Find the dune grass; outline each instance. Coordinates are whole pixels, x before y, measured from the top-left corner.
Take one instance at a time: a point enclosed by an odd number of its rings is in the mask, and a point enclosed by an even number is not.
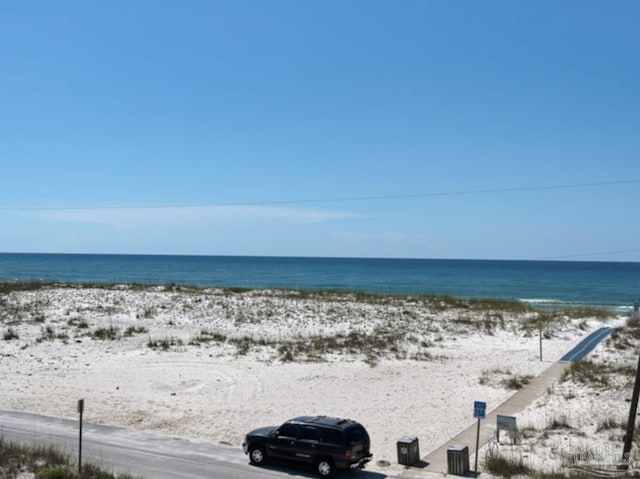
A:
[[[490,455],[486,458],[484,466],[485,470],[496,476],[508,478],[515,476],[528,476],[534,471],[524,462],[523,458],[508,458],[504,456],[495,454],[497,455]]]
[[[629,365],[611,365],[586,359],[571,363],[570,369],[566,370],[561,378],[562,381],[571,381],[590,386],[597,389],[603,389],[610,386],[614,377],[619,376],[631,378],[635,375],[635,366]]]
[[[4,479],[15,479],[19,477],[24,477],[25,473],[35,474],[35,479],[136,479],[128,474],[115,474],[107,471],[93,464],[84,464],[80,473],[77,466],[72,463],[70,455],[62,452],[53,446],[31,445],[20,444],[8,441],[0,435],[0,477]]]

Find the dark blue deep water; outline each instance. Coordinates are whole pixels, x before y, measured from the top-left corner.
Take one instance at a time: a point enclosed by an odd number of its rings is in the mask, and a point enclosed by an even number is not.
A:
[[[189,285],[235,287],[356,290],[370,292],[447,294],[464,297],[483,297],[524,300],[539,305],[567,304],[604,306],[614,308],[629,308],[640,295],[640,263],[604,262],[460,260],[260,257],[128,255],[20,254],[0,253],[0,279],[45,280],[72,282],[179,284]]]

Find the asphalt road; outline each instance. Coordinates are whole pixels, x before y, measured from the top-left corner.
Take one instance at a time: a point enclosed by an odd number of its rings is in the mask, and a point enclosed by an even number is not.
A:
[[[83,463],[91,462],[113,472],[127,473],[147,479],[247,479],[295,477],[306,478],[316,477],[312,470],[272,465],[261,468],[251,466],[241,447],[227,447],[205,442],[148,434],[119,428],[83,423]],[[77,459],[79,445],[78,421],[12,411],[0,411],[0,437],[13,442],[44,445],[54,445]],[[383,479],[391,476],[371,471],[356,471],[349,476],[359,479]]]

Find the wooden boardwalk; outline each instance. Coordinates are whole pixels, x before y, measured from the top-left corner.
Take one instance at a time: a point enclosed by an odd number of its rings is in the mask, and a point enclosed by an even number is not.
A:
[[[493,435],[496,429],[497,415],[515,415],[521,412],[538,398],[544,395],[548,389],[559,380],[566,369],[570,367],[570,363],[564,362],[556,362],[535,378],[524,388],[515,393],[493,410],[487,413],[486,418],[481,421],[479,447],[483,447]],[[447,451],[450,446],[459,445],[469,446],[470,466],[473,470],[477,429],[477,420],[473,420],[470,426],[438,448],[422,458],[423,467],[412,467],[401,473],[400,477],[408,479],[429,477],[432,473],[439,476],[447,472]]]

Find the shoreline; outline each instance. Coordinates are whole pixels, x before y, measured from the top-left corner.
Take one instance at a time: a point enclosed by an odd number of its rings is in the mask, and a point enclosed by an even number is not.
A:
[[[640,271],[640,263],[626,262],[585,262],[494,260],[409,259],[281,257],[206,256],[106,255],[48,255],[40,256],[0,254],[0,277],[71,282],[132,283],[153,285],[174,284],[189,284],[202,287],[233,287],[263,289],[290,289],[360,291],[384,294],[449,295],[466,298],[500,298],[533,302],[542,308],[551,301],[563,305],[601,306],[608,308],[629,307],[638,294],[633,286]]]
[[[414,298],[444,302],[452,306],[458,306],[463,303],[471,305],[487,305],[497,309],[502,308],[535,312],[551,311],[560,313],[578,309],[590,314],[601,312],[608,312],[612,314],[623,315],[631,311],[633,305],[618,305],[593,302],[574,302],[557,300],[482,296],[470,297],[424,292],[383,292],[363,289],[331,288],[298,288],[282,286],[273,286],[257,287],[237,285],[201,285],[186,283],[164,282],[126,282],[66,281],[43,279],[0,279],[0,293],[14,291],[35,290],[47,288],[72,288],[88,289],[92,288],[116,290],[123,288],[137,290],[154,289],[178,292],[188,292],[195,293],[216,290],[229,293],[266,292],[296,293],[303,295],[352,295],[355,300],[370,297],[377,298],[390,297],[399,299]]]

